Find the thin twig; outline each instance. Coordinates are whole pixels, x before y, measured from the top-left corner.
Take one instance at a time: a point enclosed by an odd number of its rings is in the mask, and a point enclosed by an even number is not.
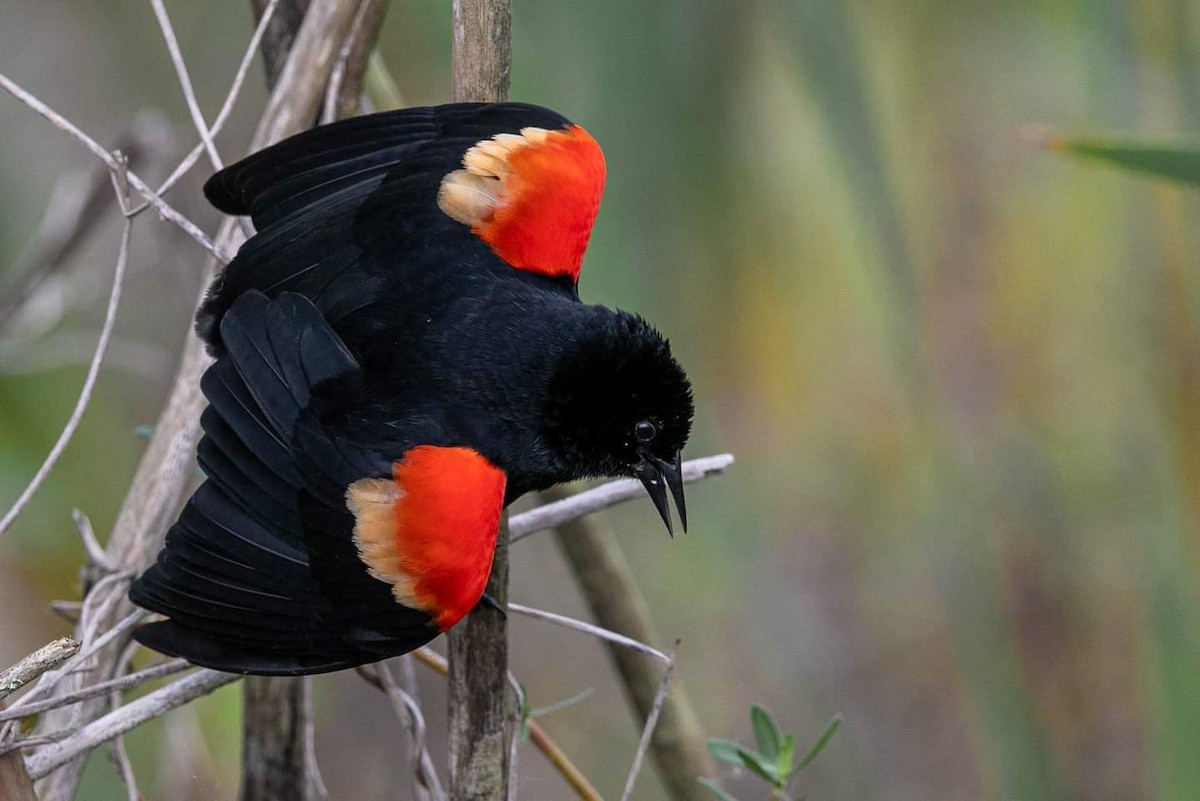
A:
[[[425,739],[426,725],[420,706],[396,681],[385,661],[376,665],[378,678],[396,713],[408,731],[411,739],[413,772],[419,787],[429,794],[434,801],[444,801],[446,796],[435,766],[426,746]]]
[[[350,31],[340,47],[331,70],[320,119],[321,124],[331,123],[339,118],[338,100],[342,91],[347,65],[353,49],[354,43],[361,35],[362,28],[371,4],[369,0],[360,0],[360,5],[352,23]]]
[[[104,576],[90,589],[84,601],[79,628],[80,638],[84,645],[84,651],[75,661],[82,662],[88,659],[101,648],[140,621],[147,613],[143,610],[134,610],[102,633],[101,629],[105,627],[109,612],[117,606],[124,595],[125,584],[131,581],[133,577],[132,571],[122,571]]]
[[[96,346],[78,398],[65,426],[45,459],[26,488],[0,522],[0,535],[6,531],[32,498],[56,464],[72,438],[90,402],[93,390],[106,354],[115,324],[128,262],[132,220],[126,217],[121,237],[118,256],[105,316]]]
[[[270,0],[246,48],[231,85],[221,108],[208,133],[210,137],[215,137],[221,130],[231,114],[249,68],[262,41],[265,32],[279,5],[282,0]],[[159,196],[165,195],[191,168],[205,151],[206,145],[202,140],[189,153],[156,191]],[[139,211],[149,203],[144,203],[134,210]]]
[[[212,138],[212,134],[200,108],[174,29],[162,0],[149,0],[159,25],[173,65],[175,70],[193,123],[214,169],[219,170],[224,166]]]
[[[49,745],[27,758],[27,766],[31,777],[37,781],[57,768],[85,754],[96,747],[152,719],[241,678],[241,676],[203,669],[133,701],[82,727],[59,742]]]
[[[266,86],[270,89],[278,82],[300,26],[312,0],[283,0],[272,24],[268,27],[263,43],[262,52]],[[249,0],[256,18],[264,16],[264,0]]]
[[[50,612],[63,620],[74,625],[79,622],[83,604],[78,601],[52,600],[49,604],[49,608]]]
[[[602,801],[602,798],[584,775],[536,720],[529,720],[527,724],[531,741],[546,757],[583,801]],[[449,668],[447,660],[439,654],[427,647],[422,647],[411,653],[413,659],[444,677],[448,676]]]
[[[43,311],[40,304],[29,303],[36,298],[47,295],[52,286],[67,284],[50,280],[68,263],[70,256],[98,226],[111,197],[110,173],[104,165],[89,161],[86,168],[72,171],[56,181],[42,219],[23,254],[10,266],[0,287],[0,330],[10,327],[18,338],[31,339],[53,328],[70,308],[67,302],[54,303],[52,312]],[[138,128],[125,132],[118,140],[118,149],[133,163],[138,163],[144,154],[147,158],[159,155],[159,143],[167,137],[161,129],[157,135],[144,135]],[[28,342],[11,342],[12,346],[23,351],[30,350]],[[31,305],[38,307],[38,314],[29,314]],[[95,341],[89,341],[87,351],[89,357]]]
[[[647,644],[601,627],[582,621],[555,613],[509,602],[506,610],[553,623],[612,642],[653,657],[665,663],[669,663],[671,659],[667,654]]]
[[[140,609],[129,615],[108,631],[91,641],[86,637],[82,638],[86,646],[70,660],[55,671],[47,673],[33,690],[21,700],[24,702],[43,695],[51,690],[66,676],[83,670],[82,666],[93,656],[144,618],[147,613]],[[85,614],[81,623],[86,624],[87,618],[85,602]],[[85,630],[87,625],[81,625]]]
[[[650,745],[654,730],[662,710],[673,674],[675,654],[673,650],[663,674],[652,706],[644,727],[637,751],[633,760],[621,801],[626,801],[630,798],[645,755]],[[679,644],[677,640],[675,645],[676,649]]]
[[[109,744],[109,754],[117,769],[118,775],[126,789],[127,801],[140,801],[141,798],[132,764],[126,749],[123,735],[118,735]],[[115,671],[118,675],[124,674],[128,667],[135,651],[139,647],[137,643],[131,641],[123,651],[117,663]],[[110,704],[113,709],[121,708],[122,704],[121,690],[117,689],[110,692]]]
[[[656,631],[651,612],[617,539],[605,524],[602,515],[575,519],[562,525],[555,531],[555,538],[581,591],[596,624],[659,648],[662,640]],[[683,687],[677,684],[666,701],[651,743],[651,754],[669,796],[680,801],[711,801],[711,797],[696,777],[714,777],[714,767],[708,754],[704,732]],[[617,668],[620,682],[633,708],[637,725],[643,725],[651,710],[660,680],[656,665],[625,648],[609,643],[608,651]],[[563,498],[562,491],[556,488],[542,494],[544,498]]]
[[[127,690],[151,681],[181,672],[192,667],[185,659],[173,659],[133,673],[127,674],[111,680],[89,686],[73,693],[40,701],[26,703],[24,698],[10,709],[0,711],[0,722],[28,717],[53,709],[74,704],[115,691]]]
[[[115,174],[123,170],[119,160],[76,126],[36,97],[4,75],[0,73],[0,86],[50,122],[55,127],[67,133],[99,159]],[[229,257],[194,223],[171,206],[154,192],[145,182],[132,172],[125,171],[129,186],[143,196],[158,212],[160,217],[175,224],[223,263],[228,263]]]
[[[253,149],[265,146],[312,126],[319,116],[324,90],[338,50],[349,31],[358,6],[348,0],[313,0],[298,31],[276,87],[268,101],[261,123],[255,134]],[[278,89],[285,86],[291,89],[285,94],[280,93]]]
[[[72,512],[72,518],[84,546],[85,552],[90,563],[108,572],[113,572],[119,568],[112,564],[96,536],[89,518],[81,510],[75,509]]]
[[[326,95],[322,121],[326,122],[356,116],[364,111],[364,89],[365,77],[376,52],[376,43],[391,0],[363,0],[351,32],[338,55]]]
[[[64,637],[55,640],[22,659],[16,664],[0,673],[0,699],[7,697],[31,681],[68,660],[78,652],[81,646],[80,642],[70,637]]]
[[[512,516],[510,523],[510,542],[514,542],[541,531],[550,529],[575,519],[635,498],[643,497],[645,492],[641,483],[633,479],[618,479],[554,502],[546,503],[526,512]],[[690,460],[682,464],[683,482],[690,484],[721,473],[735,462],[732,454],[721,454]]]
[[[200,376],[210,362],[199,339],[188,338],[175,380],[113,528],[107,551],[122,568],[141,571],[151,562],[190,482],[194,469],[194,448],[199,435],[198,419],[205,403],[198,386]],[[324,87],[329,63],[321,58],[324,36],[340,42],[342,36],[326,17],[311,16],[311,37],[298,37],[289,63],[294,66],[282,76],[259,126],[263,133],[256,137],[253,148],[261,148],[304,127],[298,120],[314,120],[319,108],[319,89],[309,106],[311,86]],[[63,801],[74,796],[83,762],[72,756],[41,783],[44,801]],[[92,698],[70,712],[55,709],[42,717],[40,729],[48,731],[68,727],[76,717],[87,721],[101,713],[102,703]],[[234,222],[226,221],[218,234],[215,257],[205,268],[205,284],[216,271],[215,261],[225,262],[224,252],[233,252],[241,241]],[[99,622],[107,625],[130,608],[128,601],[119,596]],[[111,678],[106,669],[115,655],[110,648],[104,653],[95,673],[96,682]],[[77,680],[55,691],[70,692],[81,689]]]
[[[512,721],[510,736],[509,753],[509,770],[507,794],[507,801],[514,801],[517,797],[518,775],[518,747],[521,740],[521,731],[522,711],[526,708],[527,698],[524,688],[510,668],[507,672],[507,679],[509,687],[513,694]]]
[[[127,801],[141,801],[142,797],[138,789],[136,778],[131,761],[126,750],[123,736],[118,736],[110,744],[110,755],[117,768],[118,774],[126,789]]]
[[[172,25],[162,0],[150,0],[166,44],[182,90],[193,124],[201,139],[200,145],[208,155],[210,163],[214,170],[221,170],[224,165],[214,143],[212,132],[204,118],[203,113],[196,98],[194,89]],[[253,234],[253,229],[246,220],[238,221],[248,236]]]

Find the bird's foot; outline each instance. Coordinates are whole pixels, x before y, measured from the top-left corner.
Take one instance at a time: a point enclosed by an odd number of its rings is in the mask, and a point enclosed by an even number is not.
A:
[[[475,609],[477,610],[482,607],[490,607],[499,613],[503,618],[507,619],[507,612],[503,605],[501,605],[497,599],[490,594],[485,592],[482,595]]]

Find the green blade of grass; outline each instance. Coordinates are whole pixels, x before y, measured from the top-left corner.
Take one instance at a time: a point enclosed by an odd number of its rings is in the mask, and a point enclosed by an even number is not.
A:
[[[1116,167],[1146,175],[1200,187],[1200,142],[1194,141],[1164,142],[1092,136],[1074,136],[1050,133],[1035,133],[1030,137],[1035,144],[1050,151],[1104,162]]]
[[[794,772],[798,772],[806,767],[819,755],[829,742],[840,726],[842,721],[841,714],[834,716],[827,728],[821,737],[800,762]]]

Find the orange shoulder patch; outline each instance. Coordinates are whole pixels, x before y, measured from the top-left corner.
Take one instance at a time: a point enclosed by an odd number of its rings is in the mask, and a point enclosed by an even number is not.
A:
[[[522,129],[520,134],[503,134],[478,142],[464,154],[463,169],[449,173],[440,184],[438,205],[448,216],[471,227],[473,232],[487,243],[497,255],[512,266],[553,277],[568,275],[576,282],[603,192],[606,174],[604,157],[596,141],[581,126],[573,125],[557,132],[533,127]]]
[[[483,592],[491,570],[506,481],[504,473],[471,448],[419,446],[407,451],[402,459],[394,463],[392,479],[366,478],[352,483],[346,493],[347,506],[356,519],[353,536],[359,555],[372,576],[391,585],[397,602],[429,613],[441,631],[450,628],[475,607]]]

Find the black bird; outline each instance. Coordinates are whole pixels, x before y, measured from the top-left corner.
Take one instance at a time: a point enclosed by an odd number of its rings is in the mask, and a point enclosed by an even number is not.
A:
[[[204,188],[209,201],[228,214],[249,214],[258,230],[211,287],[196,324],[216,360],[201,382],[208,401],[198,456],[207,478],[171,529],[157,562],[131,588],[132,601],[169,618],[138,629],[136,638],[153,649],[220,670],[268,675],[313,673],[350,667],[413,650],[453,625],[478,604],[489,576],[501,508],[526,492],[582,477],[637,476],[670,529],[669,492],[686,529],[680,458],[694,415],[690,384],[664,338],[640,316],[580,302],[576,282],[606,178],[602,153],[588,132],[547,108],[509,103],[447,105],[376,114],[312,129],[217,173]]]

